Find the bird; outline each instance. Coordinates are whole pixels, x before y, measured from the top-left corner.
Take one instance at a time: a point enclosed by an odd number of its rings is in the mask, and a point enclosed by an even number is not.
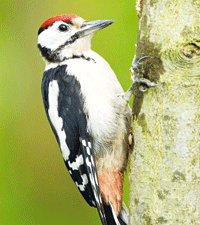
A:
[[[97,208],[102,225],[127,225],[129,218],[128,210],[123,202],[123,190],[124,174],[127,169],[129,154],[133,146],[133,137],[131,123],[131,118],[132,114],[129,105],[131,91],[124,93],[123,89],[110,65],[98,54],[91,50],[91,42],[92,38],[96,32],[112,24],[114,20],[101,20],[87,21],[80,17],[72,14],[51,17],[40,26],[38,33],[38,47],[41,55],[46,65],[42,80],[41,89],[43,102],[47,118],[58,142],[65,164],[74,182],[87,203],[91,206]]]

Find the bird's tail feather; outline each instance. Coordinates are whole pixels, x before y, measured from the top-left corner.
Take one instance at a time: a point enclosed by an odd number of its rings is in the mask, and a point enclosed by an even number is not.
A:
[[[129,223],[129,213],[127,208],[125,204],[124,205],[124,201],[122,207],[123,207],[120,214],[119,214],[118,218],[120,222],[121,225],[128,225]]]
[[[121,212],[118,216],[118,218],[114,211],[111,203],[108,205],[104,205],[104,209],[106,216],[107,224],[110,225],[127,225],[129,224],[128,220],[129,222],[129,214],[127,209],[124,203],[123,204],[123,208]]]

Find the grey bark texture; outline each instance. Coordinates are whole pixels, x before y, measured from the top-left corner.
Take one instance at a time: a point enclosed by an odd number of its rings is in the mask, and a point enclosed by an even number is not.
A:
[[[166,82],[162,86],[151,88],[144,94],[137,90],[134,91],[133,110],[134,149],[130,157],[130,171],[129,175],[130,193],[130,225],[173,224],[171,225],[181,224],[185,225],[200,224],[200,0],[143,0],[142,5],[142,11],[139,20],[137,46],[137,50],[136,54],[138,58],[143,54],[151,57],[144,62],[144,77],[156,82]]]

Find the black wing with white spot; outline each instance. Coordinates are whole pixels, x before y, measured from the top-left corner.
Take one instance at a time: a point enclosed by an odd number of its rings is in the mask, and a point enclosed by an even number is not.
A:
[[[98,207],[97,208],[103,225],[107,225],[103,206],[99,189],[94,155],[92,149],[92,141],[90,136],[87,131],[87,123],[86,116],[83,110],[83,99],[80,93],[80,85],[75,76],[68,75],[66,71],[67,65],[63,65],[48,70],[44,72],[42,83],[42,93],[44,106],[48,119],[58,142],[67,168],[72,178],[83,196],[90,206]]]

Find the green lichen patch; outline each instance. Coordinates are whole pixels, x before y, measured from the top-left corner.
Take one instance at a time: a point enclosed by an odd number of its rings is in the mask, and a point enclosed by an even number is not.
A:
[[[186,181],[185,175],[181,172],[180,173],[177,169],[173,174],[172,182],[173,182],[182,181],[180,180]]]

